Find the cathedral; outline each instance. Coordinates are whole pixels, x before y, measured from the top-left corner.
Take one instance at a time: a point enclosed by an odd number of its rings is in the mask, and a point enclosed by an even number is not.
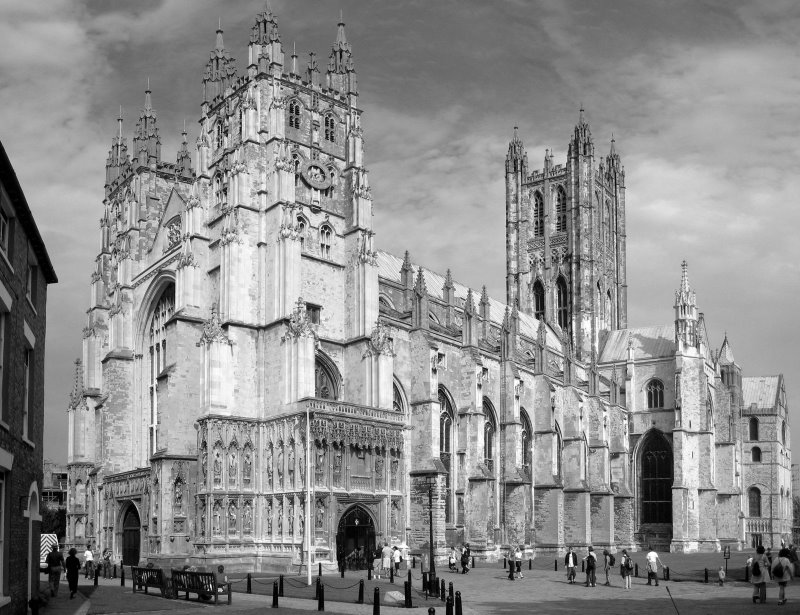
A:
[[[185,133],[174,163],[162,159],[159,125],[148,87],[129,151],[120,116],[107,161],[99,249],[91,276],[91,300],[69,403],[68,544],[111,548],[115,562],[207,566],[221,562],[233,570],[288,570],[307,559],[333,563],[356,548],[385,542],[445,560],[448,547],[468,542],[477,558],[494,559],[510,544],[524,544],[530,554],[561,553],[567,545],[638,549],[648,546],[680,552],[779,545],[791,528],[790,439],[783,376],[743,378],[727,336],[718,351],[712,351],[685,262],[676,276],[675,302],[655,327],[627,327],[625,172],[613,140],[606,155],[598,153],[582,110],[561,165],[547,152],[542,169],[532,169],[516,128],[506,156],[506,302],[414,263],[413,259],[379,250],[372,227],[373,200],[364,158],[357,72],[344,24],[340,22],[327,63],[285,55],[276,18],[268,8],[254,17],[245,70],[238,71],[219,31],[202,79],[200,134],[192,153]]]

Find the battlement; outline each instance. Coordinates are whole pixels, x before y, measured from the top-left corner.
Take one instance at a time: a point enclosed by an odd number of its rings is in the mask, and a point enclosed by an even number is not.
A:
[[[529,183],[538,182],[548,178],[558,177],[566,173],[566,168],[564,164],[558,164],[549,169],[543,169],[535,170],[528,176],[527,181]]]

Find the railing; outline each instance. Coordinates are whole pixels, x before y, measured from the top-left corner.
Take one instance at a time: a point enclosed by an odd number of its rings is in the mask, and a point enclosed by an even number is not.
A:
[[[405,419],[404,415],[393,411],[380,409],[368,406],[364,406],[344,403],[335,401],[315,399],[311,399],[305,402],[309,410],[316,413],[329,413],[334,415],[338,414],[360,418],[374,419],[396,423],[403,423]]]
[[[365,491],[372,491],[372,483],[371,478],[367,477],[361,477],[351,476],[350,483],[351,481],[351,489]]]

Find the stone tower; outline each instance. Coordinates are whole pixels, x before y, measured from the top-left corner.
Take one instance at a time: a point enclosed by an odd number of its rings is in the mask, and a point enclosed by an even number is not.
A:
[[[613,138],[608,156],[597,159],[591,132],[582,110],[569,145],[566,164],[555,165],[553,152],[546,150],[543,168],[529,173],[527,156],[516,129],[506,159],[507,303],[518,303],[520,311],[557,325],[570,336],[578,360],[589,361],[593,352],[597,352],[601,333],[608,330],[625,328],[627,324],[625,193],[624,171]]]

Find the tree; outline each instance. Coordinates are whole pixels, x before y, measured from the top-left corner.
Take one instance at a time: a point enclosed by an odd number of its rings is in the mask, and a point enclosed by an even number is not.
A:
[[[56,534],[60,542],[66,535],[66,510],[62,508],[52,509],[45,506],[42,510],[42,519],[41,534],[49,533]]]

